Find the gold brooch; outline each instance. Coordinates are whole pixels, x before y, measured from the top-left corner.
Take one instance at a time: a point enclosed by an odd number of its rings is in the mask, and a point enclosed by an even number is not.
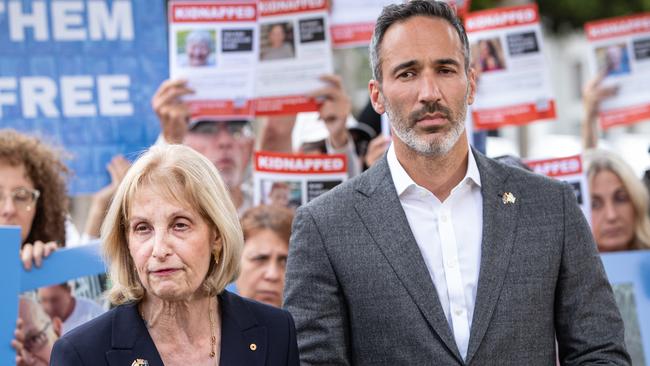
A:
[[[505,192],[502,197],[502,200],[503,204],[514,204],[516,201],[516,197],[510,192]]]
[[[148,361],[144,359],[137,359],[133,361],[131,366],[149,366]]]

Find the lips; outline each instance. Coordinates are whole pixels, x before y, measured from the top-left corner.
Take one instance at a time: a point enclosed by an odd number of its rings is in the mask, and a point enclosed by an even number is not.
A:
[[[149,273],[158,276],[169,276],[181,270],[178,268],[160,268],[162,269],[149,270]]]

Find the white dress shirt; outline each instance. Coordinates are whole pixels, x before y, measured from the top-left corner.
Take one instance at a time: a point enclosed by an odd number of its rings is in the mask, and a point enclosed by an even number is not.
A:
[[[481,183],[478,169],[473,153],[469,152],[467,171],[460,183],[452,189],[451,193],[443,203],[431,192],[415,183],[407,173],[397,159],[393,144],[387,152],[388,164],[395,187],[412,232],[419,247],[437,292],[438,298],[453,334],[462,358],[466,357],[476,297],[481,256],[482,228],[482,204]]]

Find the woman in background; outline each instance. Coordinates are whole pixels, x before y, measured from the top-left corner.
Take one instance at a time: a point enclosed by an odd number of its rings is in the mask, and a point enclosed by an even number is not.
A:
[[[241,262],[241,273],[236,282],[236,286],[240,295],[264,303],[278,307],[282,306],[286,267],[293,214],[292,210],[286,207],[264,205],[254,207],[245,212],[241,219],[241,223],[244,236],[244,247]]]
[[[585,151],[584,156],[591,197],[592,213],[592,231],[599,250],[603,252],[639,249],[650,249],[650,219],[648,215],[649,197],[648,192],[642,182],[635,175],[631,167],[613,152],[596,149]]]
[[[64,245],[66,237],[65,230],[68,200],[66,194],[65,177],[68,171],[60,159],[60,153],[33,137],[21,134],[13,130],[0,130],[0,225],[10,225],[19,226],[21,230],[21,246],[20,257],[26,269],[31,269],[33,262],[37,267],[41,265],[43,259],[58,247]],[[16,365],[48,364],[49,360],[49,349],[44,352],[38,337],[34,338],[35,330],[32,322],[21,318],[26,314],[32,314],[34,305],[27,299],[21,299],[16,337],[12,343],[17,355]],[[53,321],[48,335],[60,334],[61,322]]]

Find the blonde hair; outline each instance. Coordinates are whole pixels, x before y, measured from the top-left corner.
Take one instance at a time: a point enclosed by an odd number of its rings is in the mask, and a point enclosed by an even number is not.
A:
[[[172,201],[183,203],[197,211],[200,215],[217,234],[222,246],[219,262],[215,264],[215,252],[211,255],[210,266],[202,287],[205,294],[209,296],[221,293],[227,284],[235,280],[238,276],[241,252],[243,247],[243,236],[236,210],[222,180],[213,164],[205,157],[188,147],[181,145],[168,145],[166,146],[154,146],[140,156],[127,173],[117,190],[101,228],[101,236],[103,244],[103,253],[109,265],[109,273],[112,284],[107,296],[111,302],[117,305],[142,299],[145,291],[136,272],[128,247],[128,224],[131,204],[140,191],[147,186],[156,189]]]
[[[634,208],[636,217],[635,222],[635,236],[634,240],[630,245],[629,249],[646,249],[650,248],[650,218],[648,215],[648,210],[650,203],[650,199],[648,191],[641,181],[636,176],[632,168],[613,152],[600,149],[591,149],[584,153],[585,164],[587,167],[587,175],[590,187],[598,173],[605,170],[609,171],[616,175],[621,181],[631,201]]]

